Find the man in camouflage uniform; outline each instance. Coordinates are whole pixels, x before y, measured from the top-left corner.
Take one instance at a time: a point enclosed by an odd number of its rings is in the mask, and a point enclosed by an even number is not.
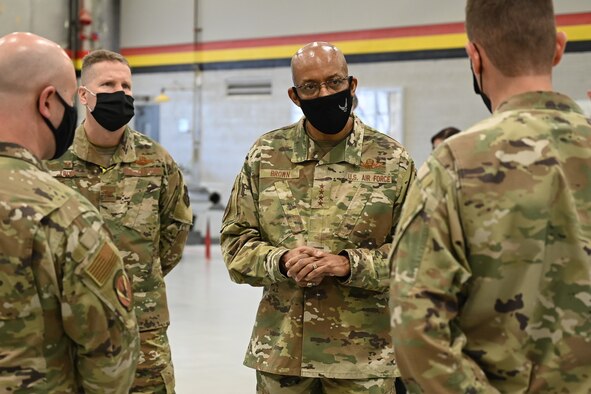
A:
[[[477,89],[494,110],[493,116],[443,142],[421,168],[404,207],[393,249],[393,279],[391,287],[391,308],[394,344],[400,369],[410,393],[591,393],[591,183],[591,121],[570,98],[552,91],[552,67],[560,61],[567,40],[563,33],[557,33],[551,0],[468,0],[466,9],[467,47]]]
[[[292,75],[295,86],[287,91],[291,100],[303,110],[305,116],[297,123],[265,134],[254,144],[236,181],[223,221],[221,240],[224,257],[233,282],[265,287],[244,364],[257,370],[257,392],[262,393],[392,393],[397,370],[389,332],[388,294],[389,274],[387,258],[401,207],[414,174],[414,166],[405,149],[395,140],[365,125],[350,110],[358,80],[350,75],[342,52],[328,43],[314,42],[300,49],[292,58]]]
[[[98,212],[88,201],[50,176],[39,160],[58,156],[71,144],[76,120],[76,110],[73,105],[76,88],[75,72],[71,60],[57,44],[33,34],[15,33],[0,38],[0,214],[0,393],[124,393],[131,387],[139,351],[138,328],[133,310],[130,283],[117,250],[111,242]]]
[[[130,68],[125,58],[111,51],[100,50],[92,52],[83,59],[81,85],[78,90],[80,102],[86,106],[86,118],[81,126],[77,129],[73,145],[68,152],[57,161],[49,163],[50,170],[57,179],[84,195],[99,209],[124,260],[127,271],[132,280],[135,310],[140,330],[141,352],[132,393],[174,393],[174,377],[169,344],[166,332],[169,324],[169,318],[164,277],[179,263],[192,219],[188,193],[180,170],[166,150],[154,141],[127,126],[134,113]]]

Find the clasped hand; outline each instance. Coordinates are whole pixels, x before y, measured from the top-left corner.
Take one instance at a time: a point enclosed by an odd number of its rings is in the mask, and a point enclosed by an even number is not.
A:
[[[308,287],[315,286],[321,283],[325,276],[345,277],[350,275],[350,263],[346,256],[332,254],[316,248],[306,246],[302,246],[291,250],[281,257],[281,263],[285,268],[288,277],[293,278],[298,286],[303,287]]]

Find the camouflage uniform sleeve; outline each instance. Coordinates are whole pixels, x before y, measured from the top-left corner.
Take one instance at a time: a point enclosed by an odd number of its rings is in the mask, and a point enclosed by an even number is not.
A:
[[[456,177],[448,169],[453,166],[452,161],[444,158],[444,165],[440,160],[445,150],[441,148],[439,161],[432,157],[422,166],[412,187],[402,213],[391,257],[393,279],[390,286],[390,304],[392,331],[397,363],[409,391],[419,393],[496,393],[479,366],[462,351],[467,338],[454,324],[471,272],[467,260],[464,244],[464,236],[458,211]]]
[[[413,162],[406,152],[401,158],[399,175],[397,181],[397,185],[399,185],[398,194],[392,212],[392,229],[385,243],[376,249],[359,248],[357,249],[346,249],[338,254],[345,254],[349,257],[351,273],[349,277],[343,284],[348,286],[357,287],[380,292],[387,292],[390,281],[390,266],[388,258],[391,250],[391,243],[395,233],[396,226],[400,218],[402,207],[406,199],[409,189],[415,178],[416,170]]]
[[[56,261],[64,262],[56,265],[61,268],[62,297],[61,306],[64,331],[73,342],[76,350],[74,356],[79,381],[86,393],[118,393],[127,392],[132,384],[139,352],[139,338],[137,322],[132,307],[131,287],[118,252],[110,240],[97,212],[87,211],[76,218],[73,223],[64,229],[51,229],[50,242],[60,245],[55,256]]]
[[[190,205],[189,193],[183,179],[182,173],[174,161],[170,158],[169,169],[165,177],[159,203],[160,217],[160,257],[163,275],[168,274],[180,261],[189,232],[192,221],[192,212]]]
[[[237,283],[245,283],[255,286],[265,286],[274,283],[289,280],[279,270],[279,259],[289,249],[281,247],[275,247],[261,238],[257,200],[258,196],[257,183],[258,175],[258,150],[255,145],[251,151],[240,173],[236,178],[223,220],[221,234],[221,244],[223,256],[232,280]]]

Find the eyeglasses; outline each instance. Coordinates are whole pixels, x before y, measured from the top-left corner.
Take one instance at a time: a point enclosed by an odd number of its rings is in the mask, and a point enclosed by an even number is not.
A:
[[[327,89],[333,92],[337,92],[344,88],[347,81],[350,85],[353,76],[348,76],[346,77],[335,77],[328,80],[324,82],[307,82],[299,85],[293,86],[299,90],[302,95],[309,96],[316,96],[320,91],[322,85],[326,86]]]

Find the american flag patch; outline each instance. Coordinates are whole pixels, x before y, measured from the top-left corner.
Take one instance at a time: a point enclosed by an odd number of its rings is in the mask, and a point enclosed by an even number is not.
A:
[[[85,270],[92,279],[101,287],[102,287],[110,276],[116,264],[117,260],[116,253],[108,243],[104,243],[94,260]]]

